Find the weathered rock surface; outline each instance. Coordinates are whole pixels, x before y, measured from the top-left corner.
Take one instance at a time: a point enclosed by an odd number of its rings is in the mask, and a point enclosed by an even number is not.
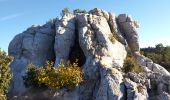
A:
[[[138,26],[136,22],[137,21],[135,21],[130,17],[125,14],[120,14],[117,19],[118,24],[121,31],[124,35],[132,52],[138,51],[140,50],[139,45],[138,38],[138,34],[136,29]]]
[[[124,82],[127,90],[127,98],[125,99],[130,100],[147,100],[148,98],[147,88],[144,86],[140,84],[137,84],[129,79],[126,79],[126,77]]]
[[[14,59],[10,66],[11,66],[11,71],[13,75],[13,78],[11,82],[11,85],[10,90],[11,88],[10,94],[19,95],[25,91],[25,86],[24,88],[22,76],[24,75],[26,70],[26,66],[30,63],[40,66],[44,65],[44,64],[46,60],[50,60],[54,61],[55,57],[54,52],[54,35],[55,37],[54,25],[52,24],[48,24],[48,23],[42,26],[32,26],[22,33],[14,37],[14,38],[9,45],[9,55],[13,56],[14,58]]]
[[[26,100],[48,99],[53,100],[149,100],[147,99],[156,100],[154,99],[163,100],[169,100],[170,86],[170,73],[160,65],[156,64],[151,60],[145,57],[139,53],[140,49],[138,39],[138,34],[136,29],[140,26],[130,17],[125,14],[120,14],[118,17],[113,14],[97,8],[96,8],[86,13],[66,14],[59,19],[54,19],[53,21],[41,26],[33,26],[29,28],[25,31],[14,37],[14,38],[9,45],[9,55],[13,56],[14,60],[10,66],[13,74],[13,78],[11,82],[9,96],[10,99],[19,100],[19,99]],[[23,84],[22,76],[25,74],[26,68],[29,63],[32,63],[40,67],[44,64],[46,60],[50,60],[55,62],[56,69],[62,58],[65,61],[73,59],[69,56],[75,56],[71,54],[72,50],[79,52],[84,52],[78,56],[81,62],[81,68],[84,74],[84,80],[81,85],[77,87],[74,91],[70,92],[64,90],[55,91],[43,90],[35,92],[31,89],[27,89]],[[140,65],[145,69],[145,72],[137,74],[135,73],[124,73],[121,69],[123,65],[124,59],[126,58],[128,47],[129,47],[134,56],[137,60]],[[115,36],[112,41],[110,36]]]
[[[87,80],[92,80],[95,82],[91,83],[91,81],[90,81],[84,84],[83,88],[79,90],[83,91],[79,93],[85,94],[80,97],[81,100],[89,100],[92,98],[95,100],[106,100],[119,99],[123,97],[123,93],[121,93],[120,87],[121,81],[123,79],[118,79],[123,76],[121,74],[111,75],[112,69],[115,67],[119,67],[123,66],[123,60],[124,60],[126,56],[126,52],[125,48],[122,44],[117,41],[115,41],[114,45],[109,39],[109,35],[112,34],[106,19],[104,16],[97,16],[95,13],[94,15],[90,14],[85,14],[87,15],[77,15],[78,28],[79,34],[79,40],[80,46],[82,49],[86,57],[86,62],[83,66],[82,69],[85,74],[86,81]],[[96,73],[102,73],[99,77]],[[117,83],[113,80],[117,79],[118,81]],[[100,80],[100,83],[97,83],[98,80]],[[106,72],[110,70],[110,73]],[[94,91],[94,88],[98,90]],[[87,84],[92,84],[88,86]],[[115,48],[119,48],[120,49],[115,49]],[[91,95],[91,93],[93,94],[95,95]],[[117,72],[121,73],[118,71],[117,71]],[[86,95],[88,96],[83,96]]]
[[[63,15],[62,19],[56,21],[55,24],[56,29],[55,42],[54,47],[56,59],[55,62],[55,66],[57,67],[60,62],[61,58],[62,59],[65,61],[67,61],[68,60],[71,47],[74,45],[75,35],[75,20],[74,15],[70,14],[68,14],[64,16]]]

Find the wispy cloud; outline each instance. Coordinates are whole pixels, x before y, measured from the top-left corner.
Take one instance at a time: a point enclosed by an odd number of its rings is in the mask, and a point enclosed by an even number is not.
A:
[[[4,21],[13,19],[23,15],[22,13],[15,13],[17,14],[13,14],[6,16],[0,18],[0,21]]]

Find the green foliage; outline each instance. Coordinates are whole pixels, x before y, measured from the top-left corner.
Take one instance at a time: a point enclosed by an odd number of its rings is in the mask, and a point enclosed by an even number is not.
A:
[[[157,91],[157,88],[158,84],[156,80],[151,79],[151,86],[152,90],[153,90]]]
[[[139,73],[144,71],[142,67],[140,66],[139,65],[135,59],[130,55],[128,55],[125,60],[124,63],[123,70],[125,73],[132,72]]]
[[[141,49],[141,53],[142,51],[144,55],[149,58],[153,60],[154,62],[159,64],[166,68],[166,69],[170,71],[170,46],[165,47],[160,43],[161,44],[157,44],[153,49],[153,47],[143,48]]]
[[[53,25],[55,21],[53,20],[55,19],[50,19],[46,22],[49,24]]]
[[[77,9],[73,11],[74,14],[79,13],[87,13],[87,11],[85,10]]]
[[[3,51],[0,49],[0,95],[5,95],[3,94],[7,93],[8,88],[9,86],[10,80],[12,77],[10,73],[10,70],[9,65],[12,59]]]
[[[160,44],[155,45],[155,48],[160,49],[158,48],[163,48],[164,47],[162,43],[158,43]]]
[[[109,40],[113,43],[115,43],[115,35],[111,33],[109,36]]]
[[[144,56],[146,56],[151,59],[155,62],[160,63],[161,59],[162,59],[162,55],[160,54],[153,53],[149,53]]]
[[[115,43],[115,40],[118,40],[117,36],[115,32],[112,32],[109,36],[109,40],[113,43]]]
[[[63,9],[61,13],[61,16],[63,16],[70,13],[69,8],[68,9],[67,7]]]
[[[29,64],[27,69],[26,74],[27,75],[23,76],[24,84],[28,89],[29,87],[36,88],[42,88],[43,87],[44,89],[45,85],[43,84],[39,84],[38,81],[38,71],[39,71],[37,67],[35,65],[31,64]]]
[[[59,66],[55,69],[53,68],[54,64],[51,62],[46,62],[46,65],[44,67],[38,68],[34,66],[29,66],[25,77],[27,78],[23,80],[26,86],[28,86],[33,87],[38,86],[42,88],[46,87],[53,90],[57,90],[60,89],[65,88],[69,90],[71,90],[82,81],[82,74],[80,68],[79,66],[78,68],[78,63],[76,62],[72,64],[69,63],[69,61],[65,67],[64,62],[65,61],[62,61]],[[30,74],[32,75],[29,75]]]

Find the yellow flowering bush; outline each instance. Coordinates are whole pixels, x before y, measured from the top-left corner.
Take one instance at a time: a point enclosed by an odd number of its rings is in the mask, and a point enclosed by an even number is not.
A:
[[[56,68],[54,70],[53,66],[54,66],[53,62],[51,62],[47,61],[45,66],[40,68],[36,68],[37,71],[35,71],[36,73],[36,78],[34,78],[35,80],[33,81],[37,83],[35,84],[39,84],[39,86],[43,86],[44,88],[44,86],[50,89],[55,90],[65,88],[69,90],[75,89],[74,88],[75,86],[81,83],[82,79],[82,73],[80,67],[78,67],[78,63],[76,62],[72,64],[68,62],[65,67],[64,61],[61,61],[60,65]],[[28,79],[26,83],[29,82]],[[30,85],[32,85],[31,83]]]
[[[7,100],[5,95],[0,94],[0,100]]]

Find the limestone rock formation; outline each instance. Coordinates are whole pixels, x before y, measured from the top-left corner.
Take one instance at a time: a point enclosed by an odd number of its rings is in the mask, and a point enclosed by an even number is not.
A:
[[[56,59],[55,62],[55,66],[59,66],[57,65],[59,64],[61,59],[65,60],[64,61],[68,60],[70,51],[70,48],[74,45],[75,35],[75,20],[74,15],[70,14],[66,15],[68,16],[63,16],[63,18],[59,20],[56,21],[55,24],[56,33],[55,38],[54,48],[55,52]]]
[[[13,79],[12,79],[10,88],[12,93],[9,94],[19,95],[26,90],[24,86],[22,77],[25,73],[26,69],[26,66],[30,63],[40,66],[44,65],[44,64],[46,60],[50,60],[54,61],[55,57],[54,52],[54,36],[55,38],[54,24],[46,24],[42,26],[33,26],[29,28],[25,31],[14,37],[14,38],[9,45],[9,55],[13,56],[14,58],[14,59],[10,66],[11,66],[11,70],[13,75]]]
[[[151,60],[147,58],[140,54],[140,49],[138,39],[138,34],[136,29],[140,26],[130,17],[125,14],[121,14],[117,17],[115,14],[96,8],[86,13],[66,14],[60,18],[57,18],[48,23],[41,26],[33,26],[29,28],[25,31],[14,37],[14,39],[10,42],[9,47],[9,55],[13,56],[14,59],[10,66],[13,74],[13,78],[11,82],[8,98],[16,100],[20,99],[25,100],[27,99],[32,100],[42,99],[59,100],[145,100],[149,99],[154,100],[156,99],[161,100],[168,100],[170,91],[170,73],[160,65],[156,64]],[[83,81],[74,91],[70,92],[63,89],[58,91],[52,92],[48,91],[40,91],[37,93],[32,93],[30,89],[25,88],[23,84],[22,76],[25,74],[26,68],[29,63],[32,63],[39,67],[43,65],[47,59],[55,62],[55,67],[56,69],[62,58],[64,61],[71,60],[75,57],[74,56],[78,57],[80,62],[79,62],[83,73],[84,73]],[[139,74],[133,73],[123,73],[122,68],[126,55],[129,47],[133,55],[141,66],[145,71]]]

